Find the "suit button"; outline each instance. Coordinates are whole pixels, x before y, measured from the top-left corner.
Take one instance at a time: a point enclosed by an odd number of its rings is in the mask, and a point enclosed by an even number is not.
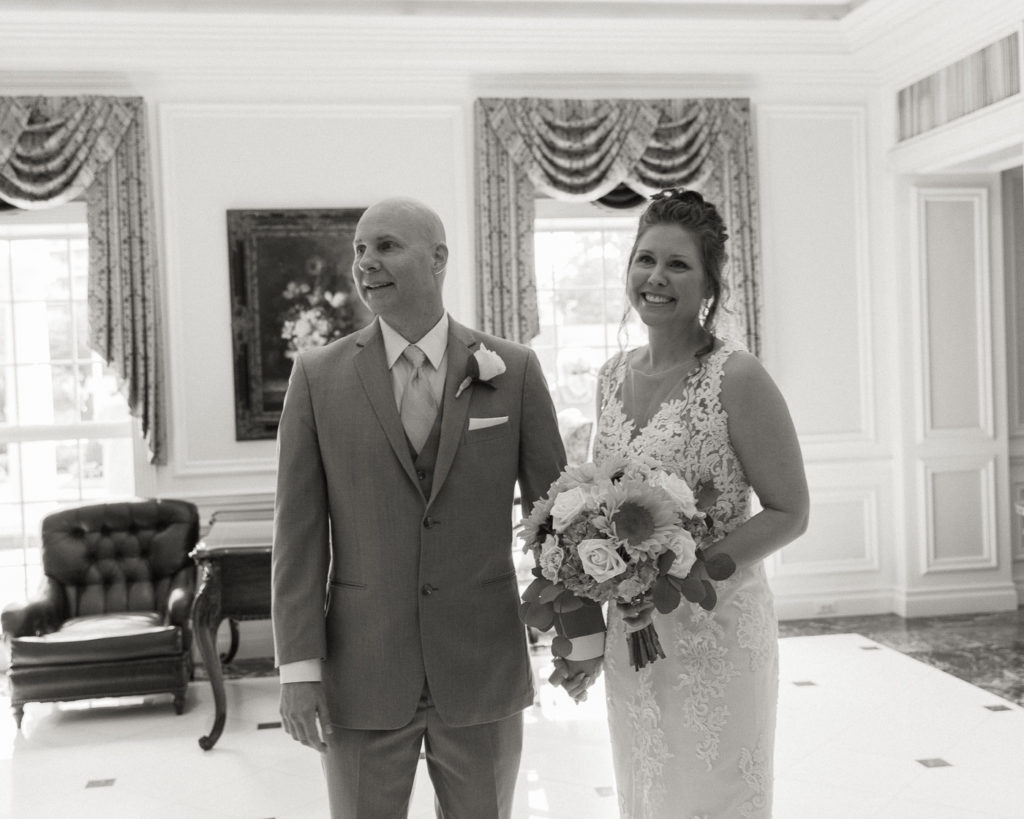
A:
[[[422,522],[425,529],[430,529],[438,523],[437,521],[430,517],[428,517]]]
[[[421,588],[422,595],[427,596],[431,595],[437,588],[430,584],[424,584]]]
[[[416,473],[417,477],[421,481],[426,479],[426,472],[422,470],[418,470]]]

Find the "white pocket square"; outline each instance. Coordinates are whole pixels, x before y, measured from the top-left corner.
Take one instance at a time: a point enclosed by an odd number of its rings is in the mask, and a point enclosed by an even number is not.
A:
[[[468,430],[471,431],[500,425],[508,422],[509,416],[498,416],[496,417],[481,417],[475,418],[471,417],[469,420]]]

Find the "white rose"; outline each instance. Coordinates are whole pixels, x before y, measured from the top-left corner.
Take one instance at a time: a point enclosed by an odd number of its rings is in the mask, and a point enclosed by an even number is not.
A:
[[[696,560],[696,543],[688,531],[682,530],[669,542],[669,547],[676,555],[675,560],[667,573],[679,578],[685,578],[690,572]]]
[[[686,482],[675,474],[660,471],[653,474],[649,480],[650,485],[662,488],[680,508],[685,517],[695,517],[698,512],[693,492]]]
[[[563,561],[563,553],[555,536],[549,535],[543,542],[538,560],[540,566],[544,577],[552,582],[557,582],[558,578],[558,573]]]
[[[561,532],[587,507],[588,493],[581,487],[575,487],[559,494],[555,500],[551,510],[554,529]]]
[[[611,579],[625,571],[627,565],[618,554],[611,541],[603,539],[589,539],[579,542],[578,551],[583,570],[599,583]]]
[[[481,381],[488,381],[497,376],[505,372],[506,368],[505,364],[501,357],[495,352],[488,349],[485,345],[481,344],[478,350],[474,352],[473,356],[476,361],[479,373],[476,377]]]

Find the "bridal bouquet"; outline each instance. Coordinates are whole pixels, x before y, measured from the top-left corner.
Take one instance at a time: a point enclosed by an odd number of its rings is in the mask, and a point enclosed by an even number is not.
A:
[[[653,462],[623,459],[599,465],[591,463],[566,468],[523,522],[524,551],[535,556],[534,580],[523,594],[520,617],[528,625],[545,632],[554,625],[558,634],[551,645],[555,656],[566,657],[571,651],[571,641],[563,635],[559,616],[587,604],[610,602],[633,604],[649,598],[660,613],[672,612],[684,597],[710,611],[718,600],[713,585],[696,572],[698,561],[712,580],[726,579],[736,568],[730,556],[719,553],[706,559],[698,546],[710,536],[711,519],[698,510],[692,489],[681,478]],[[652,623],[628,635],[631,665],[637,670],[665,655]]]

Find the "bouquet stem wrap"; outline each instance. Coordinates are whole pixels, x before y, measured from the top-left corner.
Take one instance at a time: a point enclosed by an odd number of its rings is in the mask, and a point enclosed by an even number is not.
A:
[[[648,624],[642,629],[628,633],[627,640],[631,664],[636,672],[658,659],[666,657],[653,624]]]

